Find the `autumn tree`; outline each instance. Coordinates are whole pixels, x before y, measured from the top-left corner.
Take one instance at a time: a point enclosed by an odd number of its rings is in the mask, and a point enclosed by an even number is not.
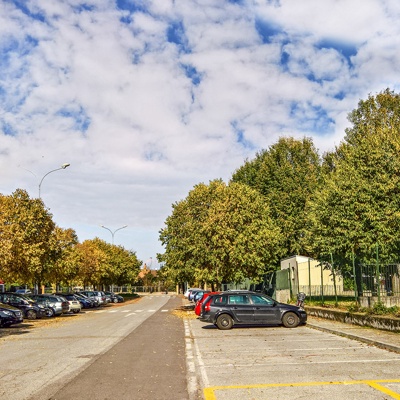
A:
[[[4,280],[17,280],[21,282],[39,285],[51,257],[51,238],[55,228],[52,216],[44,206],[43,202],[39,199],[30,199],[28,193],[18,188],[15,192],[8,196],[0,195],[0,274]]]
[[[51,237],[50,244],[50,256],[48,264],[48,269],[46,277],[45,277],[49,283],[62,283],[68,286],[77,278],[79,272],[77,266],[78,260],[75,248],[78,242],[78,238],[75,231],[70,228],[66,229],[56,226]]]
[[[102,266],[107,262],[107,255],[101,247],[100,243],[103,242],[98,238],[90,240],[86,240],[81,243],[78,243],[75,248],[78,273],[84,287],[85,286],[99,286],[102,278]]]
[[[138,259],[135,252],[128,250],[121,246],[118,246],[101,241],[96,244],[103,250],[106,255],[106,259],[102,267],[101,278],[101,285],[108,285],[115,284],[120,286],[129,283],[135,282],[140,271],[140,266],[142,262]]]
[[[222,282],[239,282],[246,278],[260,279],[268,269],[276,266],[282,238],[278,229],[270,218],[269,209],[260,193],[246,185],[235,183],[227,185],[220,180],[214,180],[208,185],[202,184],[196,185],[184,200],[174,205],[172,215],[167,218],[166,226],[160,233],[160,239],[166,247],[166,252],[160,256],[159,260],[166,263],[163,273],[167,271],[176,278],[191,278],[186,281],[209,283],[219,288]]]

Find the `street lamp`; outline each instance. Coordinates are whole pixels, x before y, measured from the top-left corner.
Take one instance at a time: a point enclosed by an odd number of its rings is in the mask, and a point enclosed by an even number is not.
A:
[[[111,233],[112,237],[112,244],[114,244],[114,236],[116,232],[127,227],[127,225],[125,225],[113,231],[103,225],[101,227],[107,230]]]
[[[66,169],[66,168],[71,165],[69,163],[65,163],[61,165],[61,167],[50,171],[43,176],[39,184],[39,198],[41,198],[41,186],[43,181],[45,177],[51,173],[62,169]]]

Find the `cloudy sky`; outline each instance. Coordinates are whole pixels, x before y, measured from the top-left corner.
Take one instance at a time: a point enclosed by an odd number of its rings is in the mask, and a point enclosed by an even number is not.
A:
[[[312,137],[321,154],[339,144],[348,125],[347,114],[356,107],[359,100],[388,88],[398,92],[400,84],[400,1],[394,0],[132,0],[0,0],[0,194],[10,194],[18,188],[26,189],[32,197],[38,197],[41,179],[41,196],[58,226],[75,229],[80,241],[97,237],[111,242],[113,230],[129,225],[114,234],[114,242],[136,252],[140,259],[148,262],[163,250],[157,236],[174,203],[184,198],[195,184],[221,178],[228,181],[232,174],[244,161],[277,141],[280,136]],[[64,163],[71,163],[68,167],[43,176],[60,167]]]

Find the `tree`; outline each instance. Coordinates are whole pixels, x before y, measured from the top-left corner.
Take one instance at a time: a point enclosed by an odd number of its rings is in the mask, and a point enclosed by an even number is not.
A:
[[[306,209],[306,204],[320,184],[320,175],[321,161],[310,137],[299,140],[290,137],[282,138],[268,149],[257,154],[254,160],[248,161],[233,174],[232,181],[244,183],[256,189],[265,196],[265,201],[270,207],[272,217],[284,236],[285,242],[282,248],[281,258],[291,254],[298,254],[305,253],[303,238],[304,234],[304,226],[307,220]]]
[[[201,184],[195,186],[186,199],[174,205],[173,214],[167,218],[166,227],[160,233],[160,238],[167,251],[158,257],[160,261],[166,262],[163,272],[173,274],[175,278],[190,277],[189,282],[210,283],[220,288],[222,282],[239,282],[246,278],[260,279],[269,267],[274,268],[278,258],[279,246],[282,239],[279,230],[274,224],[269,215],[269,210],[262,196],[255,190],[243,184],[233,183],[228,186],[220,180],[214,180],[209,185]]]
[[[52,216],[44,206],[43,202],[39,199],[30,199],[26,191],[18,189],[12,195],[8,196],[0,195],[0,273],[3,279],[12,280],[16,280],[32,284],[36,283],[40,284],[44,271],[51,255],[50,245],[51,237],[55,228]]]
[[[102,266],[107,262],[107,255],[103,249],[101,249],[101,239],[96,238],[91,240],[86,240],[82,243],[78,243],[75,250],[77,253],[76,258],[79,277],[80,277],[84,286],[99,286],[102,278]]]
[[[166,219],[165,226],[160,232],[160,241],[166,248],[165,254],[158,254],[158,260],[166,264],[164,270],[175,283],[188,282],[193,285],[196,280],[204,282],[199,267],[203,262],[204,250],[204,245],[201,245],[203,239],[200,234],[200,228],[207,218],[209,207],[221,190],[223,184],[221,180],[214,180],[208,185],[201,183],[195,186],[184,200],[177,202],[172,205],[172,214]]]
[[[125,249],[121,246],[118,246],[101,241],[100,240],[97,244],[107,256],[102,268],[101,281],[101,285],[110,285],[115,284],[120,286],[125,284],[134,282],[137,278],[140,269],[141,261],[137,259],[136,253]]]
[[[332,253],[345,264],[351,263],[353,251],[359,259],[370,262],[375,258],[377,243],[381,261],[397,261],[400,248],[399,230],[400,224],[400,96],[387,90],[374,97],[370,95],[366,101],[360,101],[357,109],[349,114],[349,119],[354,125],[346,130],[346,138],[329,158],[331,168],[326,168],[324,183],[314,197],[309,207],[310,225],[307,240],[310,250],[317,256],[327,255]]]
[[[75,248],[78,242],[78,238],[75,231],[71,228],[65,229],[56,226],[51,237],[50,246],[50,256],[48,264],[47,273],[43,278],[48,282],[59,283],[63,283],[68,286],[78,277],[77,259],[77,255]]]

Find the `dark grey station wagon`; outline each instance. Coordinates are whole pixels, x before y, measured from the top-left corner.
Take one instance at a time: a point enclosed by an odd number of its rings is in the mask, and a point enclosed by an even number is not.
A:
[[[208,296],[209,297],[203,305],[200,316],[202,322],[212,323],[222,330],[230,329],[235,325],[278,325],[282,324],[286,327],[291,328],[297,327],[300,324],[305,324],[307,320],[307,313],[301,308],[296,306],[278,302],[266,295],[257,292],[233,291]]]

